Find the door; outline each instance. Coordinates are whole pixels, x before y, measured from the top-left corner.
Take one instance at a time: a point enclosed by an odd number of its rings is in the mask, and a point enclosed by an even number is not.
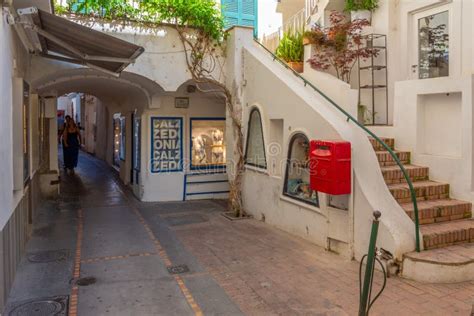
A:
[[[453,57],[452,24],[452,16],[449,4],[448,6],[442,6],[421,12],[413,15],[414,18],[413,25],[414,34],[413,57],[411,65],[411,74],[413,79],[425,79],[451,76],[453,67],[452,55]]]

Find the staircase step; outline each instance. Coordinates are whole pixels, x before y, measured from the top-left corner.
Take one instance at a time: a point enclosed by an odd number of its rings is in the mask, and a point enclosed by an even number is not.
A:
[[[385,182],[388,184],[402,183],[406,181],[403,175],[403,173],[398,165],[393,166],[387,166],[381,167],[382,172]],[[429,176],[429,167],[421,167],[413,165],[404,165],[404,167],[407,171],[408,175],[412,181],[417,181],[428,180]]]
[[[430,249],[439,248],[462,243],[474,242],[474,219],[465,219],[463,220],[459,220],[420,226],[420,229],[423,235],[424,249]]]
[[[383,166],[389,166],[396,165],[396,163],[393,159],[393,158],[388,151],[376,151],[376,154],[380,165]],[[410,152],[400,151],[395,151],[395,153],[398,158],[402,163],[403,164],[409,164],[410,162]]]
[[[386,149],[377,141],[374,138],[370,137],[369,136],[369,141],[370,141],[375,151],[385,151]],[[382,141],[386,143],[393,151],[394,148],[395,141],[393,138],[389,138],[379,137]]]
[[[430,200],[445,199],[449,198],[449,184],[441,183],[433,181],[418,181],[413,183],[417,199],[418,201],[426,200]],[[390,191],[396,200],[400,203],[407,203],[411,201],[411,196],[409,188],[407,183],[399,183],[397,184],[389,184],[388,187]]]
[[[444,199],[438,200],[422,201],[418,202],[419,220],[420,224],[429,224],[447,221],[450,221],[468,218],[472,218],[472,203],[453,199]],[[400,204],[402,207],[409,216],[414,220],[414,208],[412,202]]]
[[[453,265],[465,264],[470,262],[474,262],[474,243],[466,243],[464,244],[455,245],[442,248],[433,249],[420,252],[415,252],[407,253],[404,257],[413,259],[417,261],[431,262],[440,264]]]
[[[404,277],[421,282],[434,283],[449,283],[474,281],[474,243],[463,243],[446,247],[415,252],[407,253],[404,255],[403,268],[402,273]]]

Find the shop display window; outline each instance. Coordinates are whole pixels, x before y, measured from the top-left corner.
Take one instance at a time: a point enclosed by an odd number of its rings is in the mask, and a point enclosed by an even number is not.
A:
[[[119,121],[120,123],[120,137],[119,152],[119,156],[120,160],[125,161],[126,157],[126,118],[121,116]]]
[[[225,129],[225,119],[214,118],[210,119],[194,118],[191,121],[191,169],[225,168],[226,160]]]
[[[121,141],[120,126],[120,118],[114,118],[113,121],[113,138],[114,136],[113,143],[113,165],[119,167],[120,167],[120,145]]]
[[[257,109],[253,109],[250,114],[249,118],[248,129],[248,134],[246,146],[245,163],[248,165],[266,169],[267,168],[263,131],[262,122],[260,113]]]
[[[283,194],[287,196],[301,201],[319,207],[318,193],[310,189],[309,151],[309,139],[303,134],[299,133],[294,135],[290,140],[287,167]]]

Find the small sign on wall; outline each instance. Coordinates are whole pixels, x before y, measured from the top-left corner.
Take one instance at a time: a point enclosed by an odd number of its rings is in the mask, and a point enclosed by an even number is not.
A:
[[[178,108],[189,108],[189,98],[187,97],[176,97],[175,100],[175,107]]]
[[[174,172],[183,171],[183,153],[182,149],[183,145],[182,138],[182,133],[183,119],[179,117],[151,117],[151,173]]]

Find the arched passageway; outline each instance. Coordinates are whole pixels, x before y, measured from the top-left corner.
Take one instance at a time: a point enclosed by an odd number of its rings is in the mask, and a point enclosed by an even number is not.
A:
[[[137,140],[131,135],[135,132],[134,120],[139,117],[152,106],[153,100],[160,97],[164,92],[160,86],[152,81],[142,76],[131,73],[123,72],[120,77],[111,76],[91,69],[81,68],[56,71],[33,81],[32,88],[42,98],[49,98],[58,105],[58,118],[56,128],[60,136],[63,125],[64,116],[70,115],[76,122],[80,123],[84,150],[105,161],[119,171],[121,179],[126,183],[133,182],[133,164],[135,152],[132,148]],[[58,156],[50,158],[56,160]]]

